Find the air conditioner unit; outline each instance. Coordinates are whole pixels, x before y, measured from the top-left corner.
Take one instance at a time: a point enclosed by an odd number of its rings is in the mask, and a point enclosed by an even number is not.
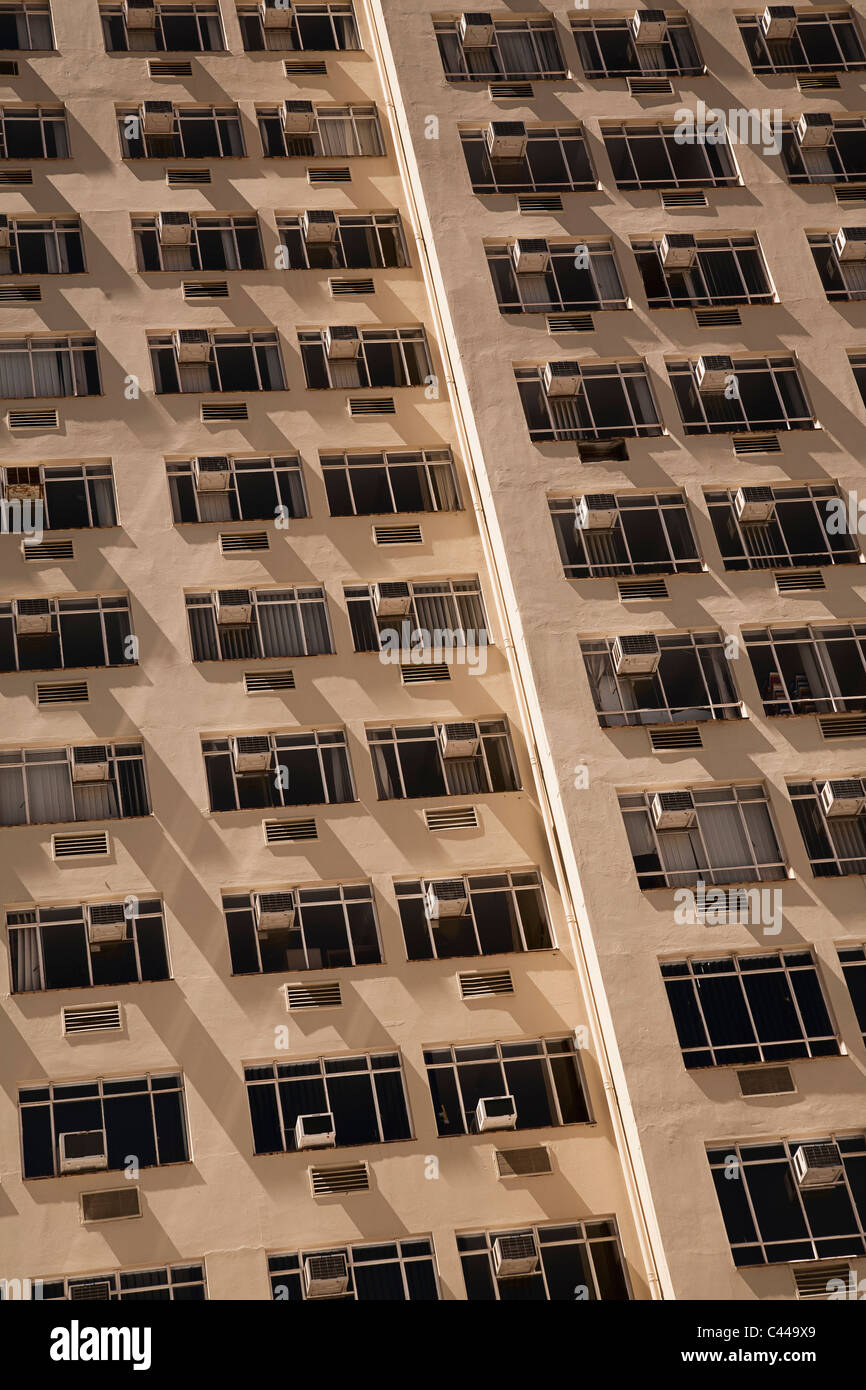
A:
[[[761,17],[761,29],[766,39],[773,40],[782,40],[792,38],[796,32],[797,22],[797,17],[795,8],[791,6],[766,7]]]
[[[253,893],[253,900],[256,928],[258,932],[265,934],[273,930],[291,929],[295,925],[296,909],[295,895],[292,891],[276,893]]]
[[[153,29],[156,25],[156,7],[148,0],[124,0],[123,7],[123,12],[127,30]]]
[[[546,239],[542,238],[528,238],[515,241],[511,246],[512,262],[515,270],[518,274],[529,273],[541,273],[547,270],[550,262],[550,255]]]
[[[76,1284],[69,1283],[68,1288],[68,1301],[110,1301],[114,1292],[114,1285],[113,1280],[89,1280]]]
[[[9,216],[5,214],[0,214],[0,249],[8,249],[11,245],[11,226]]]
[[[581,390],[581,370],[579,362],[571,360],[549,362],[544,366],[543,377],[544,390],[548,397],[577,397]]]
[[[373,587],[373,606],[377,618],[406,616],[410,612],[411,604],[411,591],[408,583],[400,581],[376,583]]]
[[[494,36],[494,26],[491,13],[485,12],[470,12],[461,14],[458,24],[458,30],[461,42],[464,48],[488,47],[492,44]]]
[[[109,780],[109,755],[107,746],[103,745],[76,747],[72,749],[72,780],[79,783],[96,782],[105,782]]]
[[[465,915],[468,907],[468,895],[465,881],[461,878],[456,879],[436,880],[428,882],[425,895],[425,918],[434,923],[444,918],[457,918]]]
[[[528,1275],[536,1271],[538,1267],[539,1255],[535,1239],[532,1234],[496,1237],[493,1243],[494,1269],[497,1278],[503,1278]]]
[[[87,905],[85,909],[88,943],[97,948],[105,944],[123,943],[132,939],[132,921],[127,917],[122,903],[115,904]]]
[[[800,1188],[830,1186],[839,1181],[843,1175],[844,1168],[839,1147],[834,1143],[827,1144],[806,1144],[798,1146],[793,1156],[793,1166],[797,1183]]]
[[[143,102],[140,111],[140,121],[142,133],[147,136],[156,135],[172,135],[174,124],[174,107],[172,102],[168,101],[153,100]]]
[[[575,522],[575,530],[612,530],[616,524],[618,513],[615,494],[586,494],[580,498],[576,509]]]
[[[475,724],[468,722],[444,723],[440,729],[440,745],[442,753],[445,758],[466,758],[474,756],[478,753],[480,746],[480,737]]]
[[[284,0],[261,0],[260,9],[260,18],[264,29],[285,29],[290,27],[293,15],[291,4]]]
[[[313,1148],[334,1147],[336,1139],[334,1117],[329,1111],[324,1113],[300,1115],[296,1120],[295,1131],[296,1148],[300,1150]]]
[[[735,494],[734,508],[737,519],[742,523],[765,523],[771,520],[774,514],[775,504],[772,488],[765,486],[740,487]]]
[[[216,623],[221,626],[240,626],[249,625],[252,620],[252,602],[250,590],[233,589],[216,591]]]
[[[210,362],[212,354],[212,347],[208,330],[192,329],[181,329],[174,333],[174,345],[177,361],[181,364],[206,364]]]
[[[829,113],[802,113],[796,125],[796,133],[798,144],[804,148],[826,147],[830,144],[833,132],[833,116]]]
[[[59,1168],[61,1174],[106,1170],[108,1165],[104,1132],[100,1130],[61,1133],[59,1137]]]
[[[230,461],[227,456],[199,456],[194,459],[193,472],[195,487],[198,492],[223,492],[230,490],[231,480],[231,472]]]
[[[857,816],[864,806],[864,788],[862,780],[858,778],[826,780],[821,787],[820,797],[822,807],[826,818],[849,818]]]
[[[527,140],[526,125],[521,121],[493,121],[488,124],[486,137],[488,152],[492,159],[513,160],[521,159],[526,152]]]
[[[304,1261],[305,1286],[307,1298],[315,1298],[332,1297],[347,1292],[349,1279],[347,1257],[343,1254],[308,1256]]]
[[[654,826],[659,830],[676,830],[689,828],[694,822],[696,813],[691,793],[687,791],[677,792],[659,792],[654,795],[651,805]]]
[[[240,774],[259,773],[269,770],[272,753],[270,739],[266,736],[238,736],[231,739],[230,744],[235,771]]]
[[[657,637],[652,634],[618,635],[614,642],[612,651],[615,674],[626,676],[649,676],[657,670],[660,658],[660,650]]]
[[[344,325],[325,328],[324,341],[325,350],[328,360],[351,360],[359,357],[360,347],[360,337],[358,329],[353,326]]]
[[[866,260],[866,227],[853,227],[851,228],[840,228],[835,237],[834,244],[837,257],[841,262],[860,261]]]
[[[517,1115],[515,1097],[508,1095],[479,1098],[475,1114],[476,1126],[479,1133],[488,1131],[511,1130],[516,1127]]]
[[[697,254],[697,245],[695,237],[690,234],[671,234],[663,235],[660,246],[660,252],[663,268],[667,270],[683,270],[691,268],[695,262]]]
[[[28,599],[18,600],[15,606],[15,628],[18,636],[27,635],[47,634],[52,631],[52,606],[49,599]]]
[[[289,136],[300,136],[312,134],[316,128],[316,117],[313,102],[301,100],[288,100],[283,103],[283,129],[285,134]]]
[[[663,43],[667,27],[667,22],[665,12],[659,9],[651,9],[643,11],[636,10],[631,21],[631,29],[634,41],[638,45],[659,45]]]
[[[337,221],[335,213],[329,210],[306,210],[302,215],[301,221],[302,233],[307,244],[328,244],[334,242],[337,237]]]
[[[703,394],[716,394],[725,391],[727,380],[733,373],[733,362],[731,357],[726,355],[702,355],[698,358],[695,370],[695,377],[698,390]]]
[[[168,211],[159,213],[157,217],[157,228],[159,241],[161,246],[181,247],[190,245],[192,238],[192,218],[189,213]]]

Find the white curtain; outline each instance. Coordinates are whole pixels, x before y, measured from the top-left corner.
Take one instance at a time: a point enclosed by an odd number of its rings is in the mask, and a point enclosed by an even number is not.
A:
[[[271,657],[296,656],[304,654],[304,646],[297,603],[278,603],[260,603],[256,608],[264,656]]]
[[[547,274],[543,272],[517,274],[516,279],[522,305],[527,309],[536,306],[541,306],[545,309],[550,308],[556,302],[552,297]]]
[[[20,929],[11,930],[9,934],[13,988],[15,992],[32,992],[43,988],[37,927],[29,927]]]
[[[24,790],[23,772],[22,768],[0,767],[0,824],[8,826],[26,823],[26,814]]]
[[[355,388],[361,385],[359,366],[357,360],[336,360],[328,363],[328,367],[332,388]]]
[[[530,77],[539,73],[539,66],[529,31],[501,31],[497,36],[505,74],[510,77]]]
[[[11,398],[25,398],[32,397],[34,393],[30,354],[26,351],[5,351],[0,354],[0,396]]]
[[[193,269],[191,250],[190,246],[161,246],[162,263],[164,271],[186,271]]]
[[[663,45],[635,44],[639,67],[642,71],[655,73],[664,72],[666,67],[666,59]]]
[[[91,820],[111,819],[119,817],[119,808],[116,787],[111,783],[75,784],[74,790],[75,810],[75,821]]]
[[[832,180],[837,177],[829,150],[822,148],[801,148],[800,152],[805,169],[812,180],[817,181]]]
[[[197,493],[198,510],[201,521],[225,521],[232,520],[230,496],[227,492]]]
[[[594,273],[598,287],[599,297],[602,302],[619,301],[623,300],[623,292],[617,272],[615,261],[613,255],[606,254],[591,257],[591,267]]]
[[[362,153],[357,147],[351,119],[347,117],[319,117],[317,124],[319,149],[316,151],[323,156],[348,156]]]
[[[849,293],[861,296],[866,292],[866,262],[841,262],[840,267],[844,284]]]
[[[207,364],[178,364],[179,385],[182,393],[206,392],[211,390],[210,370]]]
[[[26,771],[29,806],[29,823],[40,824],[71,821],[75,818],[70,775],[68,764],[29,764]]]
[[[430,481],[434,499],[439,510],[455,510],[459,501],[452,466],[446,463],[430,464],[429,469]]]
[[[488,790],[486,770],[481,755],[472,758],[444,760],[447,790],[449,795],[482,793]]]

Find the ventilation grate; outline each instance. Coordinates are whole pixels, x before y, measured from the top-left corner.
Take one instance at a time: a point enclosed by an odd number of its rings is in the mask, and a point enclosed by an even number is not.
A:
[[[311,76],[327,76],[327,64],[323,61],[291,60],[285,60],[283,65],[286,77]]]
[[[552,315],[547,316],[547,329],[549,334],[561,332],[591,332],[594,328],[593,318],[590,312],[584,313]]]
[[[169,187],[176,188],[184,188],[192,186],[203,186],[210,185],[212,181],[211,170],[198,168],[188,169],[166,168],[166,181]]]
[[[10,430],[53,430],[59,428],[59,417],[57,409],[43,409],[41,410],[10,410],[7,415],[7,425]]]
[[[17,186],[32,185],[33,181],[32,169],[19,168],[19,169],[4,170],[0,171],[0,187],[5,186]]]
[[[119,1002],[96,1006],[82,1006],[64,1007],[61,1012],[63,1032],[65,1036],[110,1031],[120,1031],[122,1027],[121,1006]]]
[[[797,84],[801,92],[829,90],[840,90],[840,83],[838,75],[834,73],[826,74],[805,74],[798,77]]]
[[[533,84],[528,81],[522,81],[506,82],[489,82],[488,89],[489,100],[503,100],[532,99],[534,95]]]
[[[384,546],[388,545],[417,544],[422,543],[423,538],[420,525],[416,524],[401,526],[374,526],[373,535],[375,544]]]
[[[650,740],[653,751],[669,751],[698,748],[703,747],[700,731],[696,726],[677,726],[673,727],[665,726],[650,730]]]
[[[149,76],[156,79],[161,78],[183,78],[192,76],[192,65],[190,61],[162,60],[149,60],[148,65]]]
[[[338,981],[319,984],[285,984],[286,1005],[289,1011],[295,1011],[316,1008],[336,1007],[342,1005],[341,987]]]
[[[775,581],[777,593],[782,594],[784,593],[823,590],[827,587],[821,570],[802,570],[798,572],[786,571],[775,574]]]
[[[578,457],[581,463],[612,462],[627,462],[629,457],[625,439],[578,441],[577,448]]]
[[[92,1222],[137,1217],[141,1215],[140,1189],[136,1186],[127,1184],[122,1188],[81,1193],[81,1213],[83,1222]]]
[[[742,321],[739,310],[735,308],[709,308],[705,309],[695,309],[694,314],[698,328],[727,327],[733,327],[740,326]]]
[[[0,284],[0,303],[14,303],[41,302],[42,298],[41,287],[37,284],[28,284],[24,285],[8,284]]]
[[[495,1151],[495,1160],[498,1178],[523,1177],[552,1173],[552,1164],[549,1152],[545,1146],[540,1145],[533,1147]]]
[[[669,593],[665,579],[630,579],[628,580],[618,580],[617,585],[619,598],[621,602],[644,599],[669,599]]]
[[[249,420],[247,403],[243,401],[232,401],[228,402],[201,402],[201,419],[203,423],[211,423]]]
[[[777,436],[770,434],[753,434],[751,435],[733,437],[733,451],[736,456],[742,456],[781,453],[781,445]]]
[[[221,553],[225,555],[269,550],[269,538],[267,533],[263,532],[237,533],[220,533],[219,539]]]
[[[738,1071],[737,1074],[741,1095],[745,1097],[795,1093],[795,1087],[790,1069],[786,1066],[773,1066],[751,1068]]]
[[[86,1280],[69,1285],[68,1296],[70,1301],[111,1301],[113,1286],[112,1282],[108,1280]]]
[[[392,397],[362,398],[350,398],[347,403],[350,416],[357,418],[373,417],[394,415],[396,411],[395,402]]]
[[[330,291],[333,297],[357,295],[369,295],[375,293],[375,286],[372,278],[332,278],[328,279]]]
[[[831,1281],[841,1281],[847,1291],[851,1282],[852,1269],[847,1263],[839,1262],[807,1267],[794,1267],[793,1271],[795,1287],[798,1300],[829,1300],[831,1292],[839,1292],[839,1283],[834,1282],[832,1290],[828,1287]]]
[[[313,1166],[308,1169],[312,1193],[314,1197],[369,1191],[370,1185],[368,1163],[360,1162],[341,1166]]]
[[[627,77],[627,83],[630,94],[634,96],[672,94],[673,88],[671,81],[665,77],[647,77]]]
[[[476,808],[472,805],[453,809],[427,810],[423,813],[428,830],[438,832],[471,828],[477,828],[478,824]]]
[[[0,63],[0,76],[7,77],[19,77],[19,65],[17,61],[13,60],[2,60]]]
[[[25,561],[34,562],[57,560],[75,560],[74,549],[72,540],[48,540],[43,537],[41,542],[22,540],[22,553]]]
[[[500,971],[480,972],[460,972],[457,976],[461,997],[467,999],[514,993],[514,985],[511,973],[508,969]]]
[[[312,185],[329,185],[351,183],[351,169],[347,166],[333,167],[307,168],[307,181]]]
[[[261,673],[253,672],[244,672],[244,683],[245,693],[249,695],[260,693],[276,692],[296,689],[294,674],[289,668],[284,670],[273,670]]]
[[[43,683],[36,683],[36,705],[41,708],[87,702],[89,698],[88,686],[86,681],[47,684]]]
[[[821,733],[824,739],[830,741],[842,738],[866,736],[866,715],[853,715],[819,717],[818,722]]]
[[[447,663],[438,663],[425,665],[403,664],[400,668],[402,683],[408,685],[423,683],[449,681],[451,676]]]
[[[527,194],[518,196],[518,211],[525,214],[538,213],[551,213],[560,212],[564,209],[560,195],[550,194]]]
[[[79,834],[56,834],[52,836],[52,858],[56,860],[95,856],[106,856],[109,852],[109,837],[106,831]]]
[[[708,207],[708,200],[705,192],[701,190],[675,190],[661,193],[661,201],[663,208],[668,211],[674,211],[682,209],[704,208]]]
[[[841,205],[853,205],[860,206],[866,203],[866,186],[842,186],[834,189],[834,191],[837,203]]]
[[[219,299],[229,298],[229,289],[228,282],[222,281],[187,281],[182,283],[183,298],[188,301]]]
[[[317,840],[318,836],[315,818],[294,820],[263,820],[264,835],[266,844],[276,844],[297,841]]]

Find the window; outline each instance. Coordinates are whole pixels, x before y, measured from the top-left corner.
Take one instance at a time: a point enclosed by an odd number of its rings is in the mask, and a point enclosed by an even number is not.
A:
[[[298,337],[308,390],[371,387],[402,387],[423,385],[433,372],[425,330],[420,327],[399,329],[357,329],[358,356],[354,358],[327,359],[324,330],[298,333]]]
[[[683,187],[712,187],[735,185],[738,181],[738,174],[727,143],[678,142],[676,125],[602,125],[601,131],[617,186],[621,190],[671,189]]]
[[[154,158],[235,158],[245,156],[245,150],[237,106],[175,107],[172,134],[145,134],[139,108],[126,109],[118,112],[122,157],[129,159]]]
[[[655,634],[658,662],[653,674],[617,675],[614,651],[615,639],[582,641],[581,648],[599,723],[602,727],[615,727],[740,718],[741,711],[721,631],[691,633]]]
[[[258,9],[239,9],[239,19],[245,51],[277,50],[282,51],[328,51],[357,50],[361,47],[351,4],[330,3],[317,5],[292,6],[290,22],[287,27],[263,27]]]
[[[866,1043],[866,949],[862,945],[852,947],[838,947],[838,954],[844,978],[850,993],[858,1024]]]
[[[692,789],[691,794],[696,817],[689,829],[656,830],[651,809],[654,792],[621,795],[619,800],[640,889],[693,886],[701,882],[718,885],[779,880],[787,878],[786,865],[773,823],[765,789],[760,785]]]
[[[58,159],[71,157],[65,111],[63,106],[23,106],[7,106],[0,108],[0,158],[11,159]]]
[[[425,1049],[424,1058],[438,1133],[442,1137],[478,1133],[477,1111],[481,1100],[511,1096],[515,1102],[517,1131],[592,1122],[573,1038],[564,1038]]]
[[[468,1301],[575,1301],[576,1296],[589,1301],[624,1301],[631,1298],[615,1221],[611,1219],[560,1226],[538,1226],[504,1231],[457,1235],[457,1244],[460,1255]],[[497,1278],[493,1254],[494,1242],[509,1238],[534,1240],[539,1256],[538,1269],[532,1274]]]
[[[264,155],[268,157],[378,157],[384,154],[385,148],[377,111],[374,105],[315,106],[315,131],[308,135],[285,135],[281,107],[258,107],[257,115]]]
[[[302,234],[299,217],[276,217],[281,244],[286,248],[290,269],[361,269],[402,268],[409,264],[399,212],[379,214],[336,215],[336,235],[333,241],[307,243]]]
[[[851,366],[853,375],[862,399],[866,406],[866,355],[860,354],[849,353],[849,362]]]
[[[192,1264],[159,1269],[91,1275],[78,1278],[40,1280],[42,1301],[75,1300],[88,1298],[111,1301],[205,1301],[207,1296],[204,1264]]]
[[[259,270],[265,267],[256,216],[199,216],[192,213],[190,241],[186,246],[161,246],[155,217],[132,218],[138,270],[146,272],[204,270]]]
[[[513,263],[512,244],[502,243],[486,246],[487,261],[500,310],[504,313],[547,313],[553,311],[583,309],[610,310],[627,308],[626,299],[610,241],[548,243],[548,269],[538,272],[517,272]]]
[[[800,73],[856,70],[866,67],[866,58],[851,12],[845,9],[834,12],[815,13],[802,9],[797,11],[795,33],[791,38],[771,40],[765,39],[760,26],[760,15],[736,17],[754,73]]]
[[[424,911],[424,884],[419,880],[396,882],[395,890],[408,960],[452,959],[551,949],[553,945],[540,878],[536,871],[515,871],[482,875],[471,875],[464,880],[467,892],[467,911],[459,917],[442,917],[432,926]]]
[[[141,817],[151,814],[142,743],[118,743],[49,749],[29,749],[0,752],[0,826],[46,824]],[[77,780],[74,774],[76,767],[86,766],[87,780]],[[101,770],[98,778],[94,775],[96,767]]]
[[[661,963],[661,971],[686,1068],[735,1066],[839,1055],[840,1049],[821,986],[815,959],[809,950],[777,952],[756,956],[734,954]]]
[[[692,34],[687,15],[666,15],[666,27],[663,41],[659,44],[633,43],[630,19],[572,19],[571,24],[585,76],[590,79],[620,78],[635,75],[664,75],[672,77],[702,75],[705,70]]]
[[[835,248],[836,232],[809,234],[807,240],[827,298],[831,301],[852,301],[866,299],[866,263],[862,260],[840,260]]]
[[[266,742],[270,748],[259,749],[260,761],[268,760],[265,770],[237,771],[229,739],[206,740],[202,745],[208,785],[211,811],[218,812],[284,806],[343,803],[355,800],[345,732],[339,731],[312,731],[300,734],[255,736],[255,743]]]
[[[643,281],[650,309],[746,304],[766,304],[774,302],[774,295],[757,237],[748,235],[739,237],[723,237],[697,240],[695,260],[689,269],[664,269],[660,249],[660,239],[632,242],[632,247]]]
[[[227,927],[233,975],[242,975],[343,968],[380,963],[382,959],[374,897],[370,885],[338,885],[324,887],[298,888],[295,892],[295,916],[292,928],[270,929],[267,933],[257,932],[250,893],[223,895],[222,903]]]
[[[605,502],[617,513],[611,530],[593,530],[580,527],[577,522],[578,497],[550,499],[549,506],[565,576],[571,579],[653,574],[700,573],[703,567],[683,493],[674,492],[658,494],[625,493],[605,495]]]
[[[460,137],[473,191],[477,194],[506,194],[569,191],[595,191],[598,186],[582,131],[578,126],[545,128],[528,126],[525,153],[518,159],[495,158],[489,155],[486,130],[461,130]]]
[[[861,556],[855,538],[846,530],[828,533],[827,521],[839,499],[838,489],[833,485],[805,485],[793,487],[773,487],[774,511],[768,522],[742,524],[737,520],[735,506],[736,489],[705,493],[710,517],[726,570],[736,570],[858,563]]]
[[[130,665],[137,662],[137,643],[131,639],[132,627],[128,596],[116,597],[92,597],[76,598],[41,598],[0,602],[0,672],[12,672]]]
[[[722,391],[702,391],[698,389],[694,363],[687,361],[668,362],[667,369],[686,434],[714,434],[744,431],[814,429],[815,425],[794,357],[732,358],[731,372]]]
[[[538,442],[561,441],[579,439],[584,441],[631,437],[660,436],[663,432],[653,397],[645,364],[641,361],[592,365],[580,363],[580,389],[575,396],[547,396],[544,384],[544,365],[515,369],[515,376],[531,440]]]
[[[267,1260],[273,1299],[277,1301],[300,1301],[307,1297],[302,1272],[310,1258],[343,1259],[346,1263],[348,1278],[346,1293],[335,1296],[341,1301],[438,1301],[439,1295],[433,1242],[428,1238],[411,1238],[394,1242],[306,1252],[299,1255],[272,1256]]]
[[[829,626],[811,625],[743,630],[742,634],[760,693],[765,714],[769,716],[855,712],[866,710],[866,624]]]
[[[196,392],[245,392],[286,390],[285,381],[277,331],[272,330],[235,333],[210,332],[209,361],[189,363],[178,361],[174,335],[148,336],[155,392],[168,394]]]
[[[174,522],[179,523],[249,520],[274,520],[275,516],[287,516],[292,519],[309,516],[300,460],[296,457],[229,458],[229,485],[227,491],[199,492],[195,486],[192,463],[188,461],[166,463]]]
[[[0,249],[0,274],[77,274],[85,271],[81,225],[79,217],[36,219],[9,217],[10,247]]]
[[[214,4],[187,4],[180,6],[173,4],[164,6],[156,5],[156,22],[153,28],[127,28],[121,7],[100,9],[106,51],[110,52],[125,51],[164,51],[197,52],[224,51],[225,47],[218,6]]]
[[[832,877],[866,873],[866,816],[825,816],[820,794],[826,778],[819,778],[813,782],[788,783],[787,787],[813,873],[816,877]],[[846,770],[845,777],[855,776]]]
[[[445,75],[448,81],[475,81],[484,82],[501,79],[542,79],[565,78],[568,74],[556,35],[554,19],[500,20],[494,24],[490,43],[485,46],[466,46],[461,42],[458,19],[434,21],[434,28]]]
[[[334,651],[324,590],[320,587],[300,588],[274,590],[227,590],[197,594],[187,594],[186,599],[193,658],[195,662],[274,657],[297,657],[330,653]],[[237,621],[238,617],[244,617],[248,609],[249,621]],[[222,621],[228,615],[232,622]]]
[[[346,587],[345,592],[355,652],[379,651],[382,634],[399,637],[404,648],[438,646],[447,641],[446,634],[450,634],[455,645],[487,645],[489,637],[479,581],[477,577],[470,580],[437,582],[410,582],[410,610],[404,617],[376,617],[371,585]]]
[[[89,908],[80,906],[44,907],[7,911],[6,918],[10,948],[10,972],[13,993],[127,984],[136,982],[166,980],[170,976],[162,901],[127,898],[124,902],[105,905],[116,917],[123,916],[125,936],[122,940],[91,945],[87,925]]]
[[[94,335],[78,336],[0,338],[0,395],[16,399],[100,395],[101,389],[96,340]]]
[[[479,752],[469,756],[445,757],[442,751],[444,725],[380,728],[367,731],[379,800],[487,793],[519,790],[520,786],[506,720],[473,722],[459,725],[469,740],[477,739]]]
[[[801,147],[794,132],[794,125],[790,123],[782,128],[782,161],[790,183],[840,183],[866,180],[866,122],[863,118],[834,119],[829,143],[825,146]]]
[[[462,510],[455,469],[450,449],[422,451],[354,453],[321,455],[320,459],[331,517]]]
[[[16,4],[3,4],[0,8],[0,50],[36,50],[51,51],[54,47],[49,4],[43,3],[31,4],[24,0]]]
[[[28,1087],[18,1091],[23,1151],[23,1178],[28,1179],[57,1176],[61,1173],[62,1137],[94,1132],[101,1133],[105,1162],[94,1165],[110,1171],[124,1171],[130,1155],[135,1155],[141,1168],[188,1162],[189,1155],[181,1075],[173,1074]]]
[[[735,1266],[740,1267],[864,1255],[866,1244],[866,1135],[744,1144],[733,1142],[708,1150],[707,1154]],[[811,1146],[837,1144],[843,1171],[840,1179],[831,1186],[800,1187],[794,1173],[793,1156],[802,1143]],[[729,1179],[735,1164],[738,1181]]]
[[[3,498],[8,511],[14,513],[16,489],[26,488],[28,498],[41,496],[43,528],[51,530],[117,526],[117,515],[112,465],[106,464],[70,464],[59,466],[7,466],[1,469]]]
[[[252,1065],[244,1068],[256,1155],[296,1151],[296,1127],[299,1116],[319,1116],[329,1113],[333,1118],[336,1147],[401,1141],[412,1137],[401,1062],[398,1053],[388,1053]]]

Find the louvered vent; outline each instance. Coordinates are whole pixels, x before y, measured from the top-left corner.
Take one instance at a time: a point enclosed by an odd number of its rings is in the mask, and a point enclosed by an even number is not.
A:
[[[81,1193],[81,1205],[82,1221],[87,1222],[114,1220],[141,1216],[140,1190],[137,1186],[127,1183],[121,1188]]]
[[[825,74],[802,74],[797,79],[798,88],[802,92],[829,90],[840,90],[839,76],[833,72]]]
[[[51,540],[43,537],[42,542],[22,540],[22,552],[24,560],[32,562],[59,560],[74,560],[75,556],[72,540]]]
[[[110,1003],[105,1005],[64,1007],[61,1012],[63,1033],[67,1036],[89,1033],[98,1033],[110,1031],[120,1031],[122,1027],[121,1003]]]
[[[113,1290],[113,1283],[108,1280],[88,1280],[70,1284],[68,1288],[68,1297],[70,1301],[111,1301],[111,1294]]]
[[[9,410],[6,418],[8,429],[13,430],[51,430],[59,428],[59,415],[56,409],[16,410]]]
[[[423,538],[420,525],[412,524],[403,526],[374,526],[373,531],[374,542],[378,545],[389,545],[418,544],[422,543]]]
[[[706,308],[694,310],[694,314],[697,326],[701,328],[724,327],[734,327],[742,324],[740,312],[737,308]]]
[[[428,830],[437,832],[472,828],[476,828],[478,824],[476,808],[471,806],[437,810],[428,810],[424,812],[425,820]]]
[[[299,1011],[309,1009],[335,1007],[342,1005],[341,988],[339,981],[332,981],[319,984],[290,983],[285,986],[286,1003],[288,1011]]]
[[[212,181],[211,171],[209,169],[195,168],[188,169],[170,168],[166,170],[166,181],[169,187],[176,188],[184,188],[192,186],[203,186],[210,185]]]
[[[17,61],[13,60],[2,60],[0,63],[0,76],[7,77],[19,77],[19,65]]]
[[[775,575],[776,590],[780,594],[794,592],[821,590],[827,588],[821,570],[807,570],[789,571],[779,572]]]
[[[0,284],[0,304],[5,303],[40,302],[42,298],[41,287],[37,284],[22,284]]]
[[[518,196],[518,211],[523,214],[542,213],[554,213],[563,211],[562,197],[555,194],[525,194]]]
[[[327,64],[323,61],[293,60],[285,60],[283,65],[286,76],[290,78],[301,76],[327,76]]]
[[[348,166],[308,168],[307,173],[308,182],[313,186],[318,185],[346,184],[351,182],[351,172]]]
[[[224,299],[229,297],[229,287],[227,281],[185,281],[182,285],[184,299],[188,301]]]
[[[547,315],[547,332],[551,334],[563,332],[591,332],[594,328],[592,314],[588,313],[582,313]]]
[[[842,738],[866,736],[866,714],[819,717],[818,722],[821,733],[824,739],[830,741]]]
[[[18,168],[20,169],[0,170],[0,187],[5,186],[17,186],[32,185],[33,181],[32,169]]]
[[[73,681],[53,683],[36,683],[36,702],[38,707],[42,708],[87,702],[89,698],[88,686],[86,681]]]
[[[203,423],[212,423],[236,421],[246,421],[248,417],[248,410],[247,403],[243,401],[232,401],[228,402],[201,402],[201,419]]]
[[[734,456],[746,456],[760,454],[776,454],[781,452],[781,445],[777,436],[769,434],[752,434],[744,436],[734,436],[732,440]]]
[[[461,997],[467,999],[514,993],[514,986],[511,973],[508,969],[500,971],[478,972],[460,972],[457,976]]]
[[[401,678],[404,685],[412,685],[420,683],[450,681],[450,672],[447,663],[437,663],[424,665],[404,664],[400,666]]]
[[[109,852],[109,837],[107,832],[94,832],[79,834],[56,834],[52,836],[52,857],[56,860],[95,856],[106,856]]]
[[[709,205],[706,193],[701,190],[674,190],[661,193],[661,200],[663,208],[668,211],[682,210],[696,208],[705,208]]]
[[[741,1095],[745,1097],[794,1093],[795,1088],[791,1072],[787,1066],[775,1066],[773,1067],[749,1068],[737,1072]]]
[[[244,533],[238,532],[220,533],[219,539],[221,554],[227,554],[246,553],[260,551],[265,551],[269,549],[269,538],[266,531]]]
[[[627,77],[627,83],[630,94],[634,96],[672,94],[674,90],[670,79],[662,76],[649,76],[639,77]]]
[[[645,599],[666,599],[670,597],[665,579],[629,579],[617,581],[619,598],[621,602]]]
[[[318,836],[315,818],[293,820],[269,820],[263,821],[265,840],[267,844],[277,844],[295,841],[316,840]]]
[[[711,924],[723,924],[729,920],[735,925],[748,910],[748,900],[745,896],[749,889],[743,887],[726,887],[714,886],[712,892],[712,899],[708,904],[699,892],[696,898],[696,916],[698,921],[705,921],[708,912],[710,915]]]
[[[313,1197],[361,1192],[369,1190],[370,1184],[368,1165],[364,1162],[339,1166],[313,1166],[308,1169]]]
[[[703,746],[700,731],[696,726],[662,726],[650,730],[650,740],[653,751],[669,751],[699,748]]]
[[[244,672],[244,685],[246,694],[250,695],[260,693],[276,692],[296,689],[294,673],[290,669],[265,671],[261,673],[255,672]]]
[[[375,286],[372,278],[332,278],[328,279],[330,291],[333,297],[361,295],[372,295],[375,291]]]
[[[803,1267],[793,1266],[794,1283],[798,1300],[808,1301],[829,1300],[831,1292],[839,1292],[839,1285],[836,1281],[841,1281],[847,1290],[852,1283],[851,1278],[852,1271],[850,1265],[842,1261],[814,1266]],[[828,1287],[833,1280],[832,1288]]]
[[[157,59],[149,61],[148,66],[149,76],[154,79],[163,78],[183,78],[192,76],[192,65],[190,61],[162,60]]]
[[[834,191],[837,203],[841,205],[853,205],[860,206],[866,203],[866,186],[842,186],[834,189]]]
[[[532,82],[526,81],[517,81],[511,82],[503,81],[489,83],[488,92],[490,100],[531,100],[534,94]]]
[[[552,1164],[548,1148],[540,1145],[533,1147],[495,1151],[495,1160],[498,1178],[523,1177],[548,1174],[552,1172]]]
[[[350,398],[347,403],[350,416],[357,418],[376,417],[396,414],[396,410],[394,398],[388,397]]]

